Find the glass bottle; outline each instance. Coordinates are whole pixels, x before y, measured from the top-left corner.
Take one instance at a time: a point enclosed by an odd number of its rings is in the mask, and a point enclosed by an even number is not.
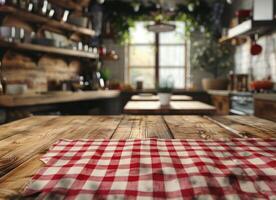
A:
[[[6,82],[7,82],[5,77],[3,75],[3,71],[2,64],[0,61],[0,95],[4,95],[6,92]]]

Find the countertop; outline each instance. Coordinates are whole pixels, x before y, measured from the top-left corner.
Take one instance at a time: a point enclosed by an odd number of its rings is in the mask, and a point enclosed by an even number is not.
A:
[[[231,91],[227,90],[208,90],[207,93],[211,95],[227,96],[229,96],[231,93]]]
[[[276,93],[255,93],[257,94],[253,94],[254,99],[258,99],[272,101],[276,101]],[[231,95],[240,93],[240,92],[224,90],[210,90],[209,89],[208,94],[212,95],[225,96],[229,96]],[[248,93],[250,93],[249,91]]]
[[[268,94],[270,93],[267,94],[262,93],[258,94],[254,94],[254,99],[266,100],[271,101],[276,101],[276,94],[272,93],[274,94]]]
[[[251,116],[217,116],[212,117],[190,116],[36,116],[7,124],[0,127],[0,153],[1,151],[0,174],[1,178],[0,185],[0,199],[18,199],[23,190],[37,170],[44,165],[39,159],[58,139],[109,139],[160,138],[167,139],[171,138],[182,139],[198,139],[203,140],[220,139],[241,138],[246,137],[253,138],[272,138],[276,137],[276,123]]]
[[[114,90],[100,90],[98,91],[92,91],[70,92],[48,92],[43,94],[23,95],[1,95],[0,98],[0,106],[5,107],[27,106],[39,105],[48,104],[58,103],[71,102],[78,101],[93,100],[111,98],[115,98],[119,96],[120,95],[120,91]]]

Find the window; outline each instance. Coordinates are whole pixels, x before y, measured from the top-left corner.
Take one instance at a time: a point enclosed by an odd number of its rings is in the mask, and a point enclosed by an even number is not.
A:
[[[174,80],[174,87],[180,89],[185,88],[186,84],[186,77],[188,76],[186,53],[186,46],[184,34],[185,30],[185,26],[183,22],[173,22],[177,27],[174,32],[165,33],[161,33],[157,35],[147,30],[146,27],[147,24],[153,22],[137,22],[134,28],[131,28],[130,33],[130,42],[128,50],[129,54],[128,78],[130,83],[135,87],[136,81],[142,79],[144,84],[144,88],[154,88],[157,82],[161,83],[165,81],[170,78]]]

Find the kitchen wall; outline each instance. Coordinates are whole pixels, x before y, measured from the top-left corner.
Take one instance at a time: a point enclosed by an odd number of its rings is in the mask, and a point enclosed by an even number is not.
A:
[[[117,81],[124,83],[126,79],[126,69],[127,61],[126,52],[127,54],[126,48],[124,45],[120,45],[116,43],[111,39],[105,39],[103,43],[103,45],[107,48],[108,52],[109,50],[113,50],[118,54],[119,58],[119,60],[113,61],[104,60],[104,67],[106,67],[110,69],[112,73],[111,78],[112,80]]]
[[[236,47],[235,56],[235,69],[236,73],[252,73],[254,79],[259,80],[266,78],[269,75],[271,75],[274,82],[276,82],[276,33],[270,34],[262,37],[256,42],[263,47],[263,51],[260,55],[256,56],[251,56],[250,51],[251,44],[250,40],[243,44]],[[243,9],[252,9],[253,5],[253,0],[235,0],[231,5],[228,11],[229,20],[234,17],[234,13],[238,10]],[[274,0],[274,7],[276,7],[276,1]],[[228,28],[229,26],[231,24],[228,24]]]
[[[51,88],[52,83],[54,83],[75,78],[75,76],[79,74],[81,66],[81,61],[77,58],[71,58],[59,56],[51,56],[39,54],[37,53],[20,51],[20,52],[13,50],[9,50],[4,53],[1,61],[3,70],[3,75],[7,80],[7,84],[27,84],[29,93],[44,92]],[[14,17],[6,16],[3,21],[1,25],[4,26],[9,26],[22,27],[30,32],[35,31],[34,26],[26,22]]]
[[[236,47],[235,58],[236,73],[250,73],[252,70],[252,74],[254,78],[254,79],[259,80],[263,79],[270,75],[272,77],[272,81],[276,83],[276,33],[273,34],[261,37],[257,42],[258,44],[262,46],[263,50],[261,54],[256,56],[251,56],[250,51],[251,43],[249,39],[246,43]]]
[[[80,64],[79,60],[74,59],[70,59],[65,60],[61,58],[50,56],[45,55],[38,58],[22,53],[8,51],[4,56],[2,60],[3,71],[3,75],[7,80],[7,84],[16,84],[20,83],[23,84],[27,84],[28,88],[28,92],[46,92],[51,85],[51,83],[59,82],[65,80],[70,80],[79,74],[80,68]]]

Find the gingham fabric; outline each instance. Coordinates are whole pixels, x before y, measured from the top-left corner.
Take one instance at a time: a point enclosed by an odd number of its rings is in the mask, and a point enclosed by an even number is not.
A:
[[[47,154],[42,157],[42,161],[47,165],[39,170],[25,190],[25,196],[34,195],[40,199],[116,199],[207,199],[276,199],[276,139],[261,140],[257,139],[236,139],[224,141],[178,140],[145,139],[147,140],[79,140],[75,141],[61,140],[54,144]]]

